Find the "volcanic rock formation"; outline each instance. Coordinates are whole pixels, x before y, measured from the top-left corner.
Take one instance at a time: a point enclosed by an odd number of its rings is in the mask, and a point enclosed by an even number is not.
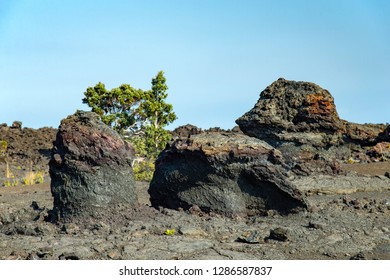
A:
[[[332,95],[326,90],[313,83],[290,81],[280,78],[261,92],[260,97],[253,109],[246,113],[236,121],[243,133],[263,140],[280,150],[285,158],[288,165],[298,174],[307,175],[315,172],[333,174],[339,172],[339,161],[345,161],[355,159],[359,161],[370,161],[370,153],[371,147],[388,139],[388,129],[385,125],[363,124],[352,123],[339,119]]]
[[[54,212],[57,217],[65,220],[69,218],[88,215],[93,216],[121,204],[132,205],[137,201],[135,186],[131,164],[131,160],[134,154],[133,149],[114,131],[102,122],[96,113],[78,111],[72,115],[62,121],[57,134],[49,164],[51,180],[51,191],[54,198]]]
[[[188,125],[183,125],[176,128],[171,132],[172,138],[176,139],[177,138],[187,138],[191,136],[192,135],[198,134],[202,132],[202,129],[190,124],[186,124]]]
[[[38,170],[46,170],[49,159],[53,141],[57,132],[57,130],[53,128],[45,127],[37,129],[27,128],[26,127],[22,128],[20,122],[16,121],[11,126],[7,126],[7,124],[0,124],[0,140],[7,142],[7,153],[10,164],[23,167],[30,167],[31,165]]]
[[[281,78],[269,86],[261,93],[260,98],[253,109],[246,113],[236,121],[240,128],[245,134],[262,139],[276,147],[285,142],[292,141],[303,144],[310,144],[316,146],[326,146],[332,139],[336,143],[338,140],[337,134],[343,127],[343,123],[338,116],[332,95],[328,91],[323,89],[314,83],[289,81]]]
[[[151,202],[154,207],[164,206],[162,207],[177,209],[181,208],[186,209],[196,205],[205,211],[215,211],[225,213],[243,213],[249,210],[260,210],[274,209],[282,213],[294,212],[309,207],[304,197],[293,185],[289,183],[283,165],[283,159],[280,152],[261,140],[237,133],[225,133],[211,132],[192,135],[188,138],[175,141],[161,153],[156,162],[156,169],[149,190]]]

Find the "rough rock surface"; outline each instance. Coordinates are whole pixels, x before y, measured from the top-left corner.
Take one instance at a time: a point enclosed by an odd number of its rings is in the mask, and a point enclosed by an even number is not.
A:
[[[386,141],[390,142],[390,125],[388,125],[384,130],[384,131],[380,133],[377,139],[379,140],[377,141]]]
[[[94,215],[122,204],[133,205],[137,200],[131,162],[134,153],[132,148],[112,129],[100,121],[99,117],[95,113],[78,111],[61,122],[52,153],[51,159],[49,163],[51,180],[51,189],[54,200],[54,213],[61,218],[66,219],[79,216]]]
[[[12,126],[8,126],[5,124],[0,125],[0,140],[7,141],[7,152],[8,160],[11,166],[17,165],[23,168],[32,165],[34,169],[47,169],[47,164],[49,160],[53,141],[54,141],[57,129],[46,127],[37,129],[27,128],[23,128],[20,126],[15,126],[15,121]]]
[[[195,205],[204,211],[217,211],[225,213],[240,213],[259,210],[275,209],[283,213],[287,213],[308,207],[305,197],[291,184],[287,182],[282,159],[280,152],[261,140],[236,133],[211,133],[194,134],[188,139],[175,141],[166,149],[160,155],[156,162],[156,169],[149,190],[151,202],[154,207],[161,206],[174,209],[182,208],[187,209]]]
[[[338,116],[332,95],[326,90],[313,83],[289,81],[281,78],[269,86],[261,93],[260,98],[253,109],[246,113],[236,121],[240,128],[245,134],[262,139],[270,143],[274,146],[279,146],[279,142],[288,141],[297,141],[303,144],[307,143],[318,146],[322,146],[331,140],[326,136],[336,133],[343,128],[343,123]]]
[[[191,136],[192,135],[198,134],[202,132],[202,129],[201,129],[196,126],[189,124],[181,126],[180,126],[176,128],[171,132],[172,136],[172,138],[176,139],[177,138],[187,138]]]
[[[230,131],[230,129],[226,130],[219,127],[214,127],[203,130],[195,125],[188,124],[186,125],[180,126],[174,129],[171,133],[173,139],[184,138],[188,138],[192,135],[201,134],[199,133],[206,132],[214,132],[227,133],[231,132],[242,133],[239,127],[237,126],[233,127]]]
[[[386,140],[390,140],[389,134],[388,133],[388,129],[385,125],[381,124],[360,124],[352,123],[347,121],[343,121],[344,124],[342,133],[344,137],[344,143],[355,143],[361,145],[372,145]]]
[[[167,209],[157,210],[146,204],[137,212],[125,211],[90,224],[60,223],[53,224],[43,220],[53,203],[48,184],[28,187],[0,188],[0,260],[29,259],[57,260],[62,259],[78,259],[167,260],[232,260],[300,259],[309,260],[313,259],[328,260],[336,259],[347,260],[362,253],[366,259],[390,260],[390,231],[389,226],[390,204],[390,191],[355,193],[348,195],[313,195],[306,197],[315,211],[308,213],[303,212],[282,216],[276,214],[264,216],[246,216],[236,215],[229,217],[212,212],[206,213],[199,211],[178,211]],[[138,197],[141,203],[148,203],[147,184],[137,182]],[[284,241],[271,238],[276,236],[269,231],[284,228],[288,240]],[[175,229],[175,234],[170,236],[164,235],[166,229]]]
[[[360,192],[362,193],[372,191],[374,191],[386,193],[386,191],[390,190],[390,180],[384,175],[370,176],[350,173],[348,176],[344,175],[336,176],[325,175],[309,176],[301,176],[293,178],[292,182],[301,192],[307,195],[320,194],[336,195],[339,194],[348,194]]]
[[[386,151],[387,145],[381,143],[389,139],[389,127],[379,124],[356,124],[339,119],[332,95],[326,90],[313,83],[290,81],[281,78],[270,85],[260,94],[260,98],[252,110],[246,113],[236,121],[243,133],[263,140],[280,150],[285,158],[286,162],[294,172],[300,175],[306,175],[314,173],[339,174],[339,162],[367,162],[381,160],[390,158]],[[380,144],[376,149],[371,147]]]

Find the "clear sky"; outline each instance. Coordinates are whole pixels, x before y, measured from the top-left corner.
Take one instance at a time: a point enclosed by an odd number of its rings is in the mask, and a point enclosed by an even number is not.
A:
[[[58,127],[60,120],[80,109],[89,110],[81,101],[85,89],[101,81],[110,89],[126,82],[136,88],[149,89],[152,77],[160,70],[164,70],[169,88],[168,102],[172,104],[178,118],[170,128],[189,123],[205,128],[217,126],[224,128],[233,128],[236,119],[253,107],[263,89],[280,77],[291,80],[315,82],[333,94],[340,118],[359,123],[390,123],[390,0],[329,0],[325,1],[239,0],[234,1],[200,0],[131,1],[67,0],[0,0],[0,123],[6,122],[9,126],[14,120],[21,120],[24,126],[37,128],[44,126]]]

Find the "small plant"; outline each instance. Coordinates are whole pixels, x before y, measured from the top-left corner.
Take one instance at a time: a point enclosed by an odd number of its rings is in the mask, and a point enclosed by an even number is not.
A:
[[[35,182],[35,176],[33,172],[29,172],[24,176],[26,177],[22,178],[22,183],[27,186],[29,185],[33,185]]]
[[[17,186],[19,185],[19,181],[15,179],[12,181],[12,186],[16,187]]]
[[[7,141],[3,140],[0,140],[0,155],[2,155],[2,156],[6,154],[7,149],[8,145]]]
[[[45,176],[44,176],[42,171],[39,171],[37,174],[37,178],[36,182],[39,184],[42,184],[45,180]]]
[[[19,185],[19,180],[15,179],[12,175],[12,180],[10,179],[5,180],[3,183],[4,187],[15,187]]]
[[[142,161],[135,161],[133,165],[134,178],[138,181],[151,181],[153,176],[154,171],[155,169],[154,160],[148,159],[146,159]]]
[[[14,187],[18,186],[19,182],[18,178],[17,180],[12,174],[12,177],[11,186]]]
[[[44,175],[42,171],[37,172],[29,171],[29,173],[28,171],[23,179],[22,177],[22,183],[27,186],[39,183],[39,184],[44,182]]]
[[[356,160],[351,157],[347,160],[347,163],[352,164],[361,162],[358,160]]]
[[[168,229],[164,232],[164,236],[165,235],[171,236],[175,234],[175,229]]]

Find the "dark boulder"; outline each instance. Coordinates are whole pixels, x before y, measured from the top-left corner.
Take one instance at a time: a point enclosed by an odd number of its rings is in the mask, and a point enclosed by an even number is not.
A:
[[[378,138],[377,136],[377,140],[378,142],[382,141],[385,141],[390,142],[390,125],[386,125],[388,126],[384,127],[383,131],[379,133]]]
[[[202,129],[201,129],[196,126],[189,124],[181,126],[180,126],[176,128],[171,132],[172,136],[174,139],[179,138],[187,138],[191,136],[192,135],[198,134],[202,132]]]
[[[283,166],[283,159],[280,152],[261,140],[236,133],[210,133],[196,134],[185,140],[177,140],[168,146],[159,156],[156,162],[156,169],[148,191],[152,205],[156,208],[160,206],[175,209],[188,209],[192,206],[198,206],[204,211],[215,211],[223,213],[244,213],[249,210],[261,210],[274,209],[284,213],[294,212],[308,207],[305,197],[288,181]]]
[[[49,164],[51,180],[51,191],[54,198],[54,214],[61,219],[65,220],[73,217],[100,214],[121,204],[134,205],[137,200],[131,162],[134,152],[132,148],[114,131],[102,122],[96,113],[78,111],[72,115],[62,121],[57,134]]]
[[[373,152],[371,147],[387,140],[389,136],[389,128],[381,124],[357,124],[339,119],[333,97],[328,91],[313,83],[290,81],[280,78],[261,92],[260,97],[253,109],[246,113],[236,121],[243,133],[263,140],[280,150],[284,157],[287,165],[296,173],[300,175],[308,175],[314,173],[337,174],[341,172],[340,167],[340,162],[376,161],[377,153]]]
[[[293,141],[302,144],[308,144],[316,146],[325,146],[329,141],[338,141],[337,134],[343,127],[343,123],[338,116],[332,95],[326,90],[313,83],[290,81],[281,78],[269,86],[260,94],[260,98],[252,110],[246,113],[236,121],[242,131],[246,134],[266,141],[274,146],[278,146],[284,142],[289,142]],[[336,134],[334,139],[332,139],[332,134]]]
[[[16,129],[22,129],[22,122],[18,121],[14,121],[11,126],[11,128]]]

